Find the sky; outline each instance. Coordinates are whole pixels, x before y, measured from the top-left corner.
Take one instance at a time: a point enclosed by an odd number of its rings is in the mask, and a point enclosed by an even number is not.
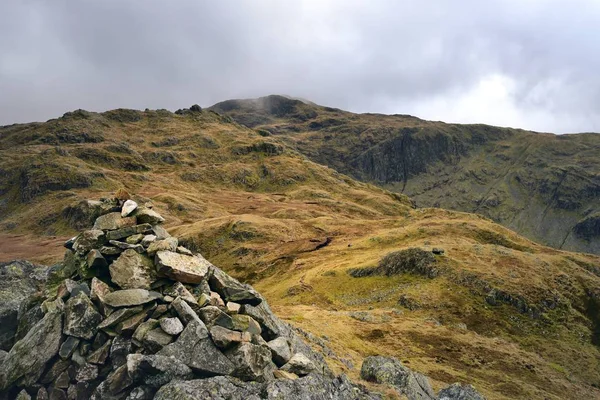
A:
[[[0,125],[51,119],[77,108],[100,112],[116,108],[163,108],[174,110],[196,104],[205,107],[231,98],[252,98],[273,94],[288,95],[351,111],[408,114],[431,120],[467,123],[483,123],[557,133],[600,131],[600,0],[284,0],[100,0],[0,0]]]

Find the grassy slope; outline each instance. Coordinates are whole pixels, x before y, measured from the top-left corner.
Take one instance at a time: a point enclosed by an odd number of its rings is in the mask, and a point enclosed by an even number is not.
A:
[[[481,125],[463,125],[426,121],[414,117],[399,115],[357,114],[287,99],[279,96],[270,96],[255,100],[232,100],[217,104],[211,108],[230,117],[243,124],[273,133],[310,158],[363,181],[375,183],[387,189],[407,194],[422,206],[433,206],[482,214],[532,239],[557,248],[600,254],[600,201],[600,134],[555,135]],[[580,229],[586,226],[596,226],[591,229]]]
[[[60,217],[63,209],[81,199],[103,197],[124,186],[141,201],[151,200],[168,221],[170,231],[235,276],[251,281],[266,296],[279,316],[315,335],[315,346],[324,348],[334,368],[357,378],[362,357],[372,354],[394,354],[413,368],[431,376],[437,387],[457,381],[472,382],[490,398],[590,398],[600,396],[600,392],[591,385],[600,383],[599,352],[596,344],[600,322],[598,313],[600,257],[559,251],[538,245],[484,218],[475,215],[432,208],[413,210],[407,198],[354,180],[306,159],[273,137],[267,137],[209,112],[177,115],[164,111],[117,110],[101,114],[75,112],[43,124],[17,125],[0,129],[0,260],[22,257],[51,263],[61,258],[60,240],[76,232]],[[374,265],[388,252],[408,247],[443,247],[447,254],[436,259],[440,275],[433,279],[409,274],[392,277],[350,278],[347,269]],[[492,288],[519,302],[516,307],[502,302],[493,307],[484,300]],[[542,313],[534,318],[517,310],[523,304]]]

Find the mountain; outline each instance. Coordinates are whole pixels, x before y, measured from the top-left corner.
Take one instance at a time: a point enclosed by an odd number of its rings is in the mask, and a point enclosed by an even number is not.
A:
[[[372,183],[392,191],[409,195],[419,206],[437,207],[481,214],[533,240],[561,249],[600,254],[600,134],[589,133],[557,135],[483,125],[465,125],[426,121],[405,115],[356,114],[280,96],[270,96],[252,100],[230,100],[214,105],[210,109],[230,117],[241,124],[278,137],[314,161],[331,167],[358,180]]]
[[[480,215],[437,208],[416,208],[409,197],[353,178],[314,161],[315,155],[300,153],[300,141],[309,142],[309,133],[277,134],[237,124],[233,118],[196,107],[172,113],[166,110],[115,110],[99,113],[77,110],[46,122],[0,127],[0,262],[23,258],[50,266],[63,258],[63,242],[94,222],[100,206],[86,199],[110,198],[120,188],[136,195],[137,204],[148,202],[167,220],[165,227],[182,245],[201,254],[235,278],[252,284],[266,299],[277,316],[293,326],[312,347],[323,353],[334,374],[343,372],[359,383],[361,363],[369,355],[393,356],[412,369],[430,377],[435,392],[455,382],[471,383],[489,399],[534,398],[562,399],[596,398],[600,396],[600,256],[564,251],[540,245]],[[285,105],[271,105],[269,114],[287,112]],[[302,102],[292,104],[308,113],[316,106]],[[340,150],[330,145],[332,163]],[[393,117],[399,120],[420,121],[412,117]]]

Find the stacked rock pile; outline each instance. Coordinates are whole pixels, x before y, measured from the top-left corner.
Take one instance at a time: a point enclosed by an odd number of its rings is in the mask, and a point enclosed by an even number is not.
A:
[[[321,356],[301,341],[289,326],[275,317],[262,297],[253,288],[234,279],[199,255],[185,248],[161,226],[164,220],[149,204],[142,206],[131,200],[123,201],[103,200],[103,214],[96,219],[92,229],[84,231],[66,243],[67,251],[63,263],[50,271],[45,295],[26,302],[25,308],[19,312],[18,327],[28,333],[17,339],[8,352],[0,351],[0,398],[39,399],[181,399],[340,398],[375,398],[343,377],[332,377]]]

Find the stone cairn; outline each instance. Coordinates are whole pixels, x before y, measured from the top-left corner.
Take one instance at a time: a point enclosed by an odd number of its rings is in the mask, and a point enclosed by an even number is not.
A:
[[[332,377],[322,357],[300,340],[291,327],[275,317],[259,293],[229,276],[204,258],[180,245],[162,226],[164,219],[148,204],[141,206],[134,201],[115,198],[93,203],[102,207],[93,227],[65,243],[67,250],[63,263],[50,270],[44,296],[20,317],[19,326],[27,326],[27,334],[13,345],[8,352],[0,351],[0,399],[161,399],[314,398],[312,390],[330,398],[372,398],[342,377]]]

